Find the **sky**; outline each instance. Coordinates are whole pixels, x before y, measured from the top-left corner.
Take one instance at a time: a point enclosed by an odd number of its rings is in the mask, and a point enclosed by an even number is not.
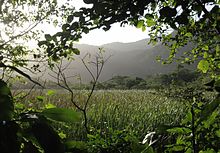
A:
[[[114,24],[110,30],[105,32],[105,31],[100,29],[94,30],[87,34],[82,35],[82,39],[78,42],[81,43],[93,45],[101,45],[113,42],[125,42],[123,43],[130,42],[134,42],[142,39],[149,38],[148,33],[147,31],[143,32],[142,31],[141,29],[137,29],[136,27],[132,26],[120,27],[120,24]]]
[[[121,24],[117,23],[113,25],[111,29],[105,32],[104,30],[100,29],[95,30],[91,31],[87,34],[84,34],[80,40],[79,43],[87,44],[92,45],[101,45],[114,42],[125,42],[123,43],[130,42],[134,42],[142,39],[149,38],[147,29],[144,33],[141,29],[137,29],[136,27],[128,25],[124,27],[120,27],[120,25]],[[87,5],[83,3],[83,0],[74,0],[70,3],[77,9],[78,9],[84,6],[85,7],[89,7],[92,5]],[[64,0],[63,2],[65,2]]]

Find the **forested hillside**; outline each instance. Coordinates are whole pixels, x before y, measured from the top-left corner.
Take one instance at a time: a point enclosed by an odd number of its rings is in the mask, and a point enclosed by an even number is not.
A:
[[[165,46],[160,43],[155,45],[149,44],[149,39],[145,39],[136,42],[128,43],[122,43],[118,42],[107,44],[100,46],[94,46],[83,44],[78,44],[74,45],[80,50],[80,55],[74,56],[75,60],[72,61],[68,68],[67,75],[80,74],[83,80],[83,81],[87,82],[91,80],[91,79],[80,58],[82,58],[88,53],[94,56],[99,52],[99,48],[103,48],[104,52],[103,54],[105,58],[109,58],[109,60],[105,63],[103,71],[100,77],[100,81],[105,81],[115,76],[122,75],[126,75],[136,77],[140,77],[144,78],[148,75],[163,74],[169,73],[176,70],[178,64],[176,61],[171,64],[162,65],[162,61],[157,61],[158,57],[165,59],[169,56],[169,49]],[[185,51],[190,50],[191,46],[192,45],[188,45],[180,49],[180,50],[176,58],[180,58],[181,60],[181,55],[183,55]],[[191,69],[195,69],[197,61],[195,64],[187,65],[189,64],[181,64],[185,67]]]

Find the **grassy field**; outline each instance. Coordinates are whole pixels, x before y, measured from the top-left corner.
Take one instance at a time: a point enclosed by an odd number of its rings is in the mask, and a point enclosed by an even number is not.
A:
[[[125,129],[132,133],[136,134],[140,139],[145,136],[148,131],[153,131],[160,125],[166,124],[170,125],[170,124],[174,125],[180,122],[186,112],[186,107],[183,101],[179,101],[175,99],[164,96],[162,94],[155,91],[143,90],[103,90],[101,91],[95,91],[89,103],[87,114],[88,114],[88,124],[91,129],[106,129],[121,130]],[[71,108],[75,109],[70,100],[70,95],[63,91],[59,90],[53,91],[35,91],[31,93],[20,101],[28,107],[32,107],[41,108],[45,107],[45,105],[52,104],[58,107],[62,107]],[[83,128],[82,123],[78,123],[64,128],[68,136],[79,139],[82,138]],[[75,99],[79,104],[83,105],[87,97],[88,91],[76,91]],[[13,92],[16,94],[16,91]]]

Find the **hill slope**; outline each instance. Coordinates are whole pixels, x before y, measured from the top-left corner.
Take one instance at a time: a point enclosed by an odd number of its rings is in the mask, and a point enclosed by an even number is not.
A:
[[[82,58],[89,52],[93,57],[99,50],[99,48],[103,48],[105,51],[104,56],[107,57],[111,56],[107,63],[105,65],[102,73],[100,79],[102,81],[108,80],[114,76],[119,75],[125,75],[132,76],[145,77],[146,75],[150,75],[160,73],[168,73],[176,69],[176,64],[175,63],[167,65],[163,65],[155,60],[158,55],[162,57],[166,57],[169,55],[169,51],[166,47],[159,43],[156,46],[148,45],[148,39],[144,39],[136,42],[128,43],[122,43],[118,42],[107,44],[100,46],[95,46],[83,44],[78,44],[74,45],[80,50],[80,56],[74,56],[76,60],[71,63],[69,68],[66,72],[68,76],[72,76],[76,74],[80,74],[83,80],[86,81],[92,80],[88,72],[85,68],[80,60]],[[187,46],[180,50],[180,52],[184,52],[182,51],[188,49],[191,47]]]

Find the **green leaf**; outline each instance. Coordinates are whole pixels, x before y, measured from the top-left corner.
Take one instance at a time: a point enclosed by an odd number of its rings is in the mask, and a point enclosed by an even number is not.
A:
[[[199,123],[201,123],[201,122],[206,120],[210,117],[220,104],[220,97],[219,95],[216,99],[211,102],[207,104],[201,112],[201,115]]]
[[[16,109],[20,109],[21,110],[25,108],[24,104],[20,103],[15,103],[15,107]]]
[[[142,32],[146,31],[146,27],[144,25],[142,28]]]
[[[193,152],[191,148],[189,148],[184,152],[187,153],[192,153]]]
[[[44,100],[44,97],[42,96],[37,96],[36,99],[41,102],[45,101]]]
[[[191,129],[184,127],[176,127],[166,130],[171,133],[185,134],[191,133],[192,132]]]
[[[147,22],[147,26],[150,27],[156,24],[156,22],[152,19],[148,19]]]
[[[61,139],[65,139],[67,137],[65,133],[61,132],[58,134]]]
[[[48,90],[47,93],[48,96],[54,95],[56,92],[53,90]]]
[[[209,50],[209,46],[207,45],[205,45],[202,49],[206,51],[208,51]]]
[[[187,37],[192,37],[192,33],[188,32],[184,35]]]
[[[49,118],[56,121],[67,122],[75,122],[79,120],[79,114],[73,110],[64,108],[49,108],[51,109],[46,109],[41,112],[41,114],[48,118]]]
[[[220,128],[219,130],[215,131],[216,137],[217,135],[220,139]]]
[[[216,55],[219,56],[220,54],[220,49],[219,45],[216,45]]]
[[[45,105],[46,110],[47,109],[52,108],[56,108],[56,106],[50,103],[49,103]]]
[[[139,20],[136,27],[138,28],[142,28],[144,25],[144,20]]]
[[[209,115],[211,116],[206,119],[208,120],[204,120],[203,123],[204,127],[207,128],[208,128],[212,125],[213,125],[216,120],[216,119],[219,114],[219,112],[217,111],[213,111],[211,115]]]
[[[204,58],[208,58],[209,54],[206,52],[204,52],[203,57]]]
[[[203,73],[207,73],[207,72],[209,69],[210,64],[209,63],[207,60],[202,60],[198,63],[197,68],[203,72]]]

